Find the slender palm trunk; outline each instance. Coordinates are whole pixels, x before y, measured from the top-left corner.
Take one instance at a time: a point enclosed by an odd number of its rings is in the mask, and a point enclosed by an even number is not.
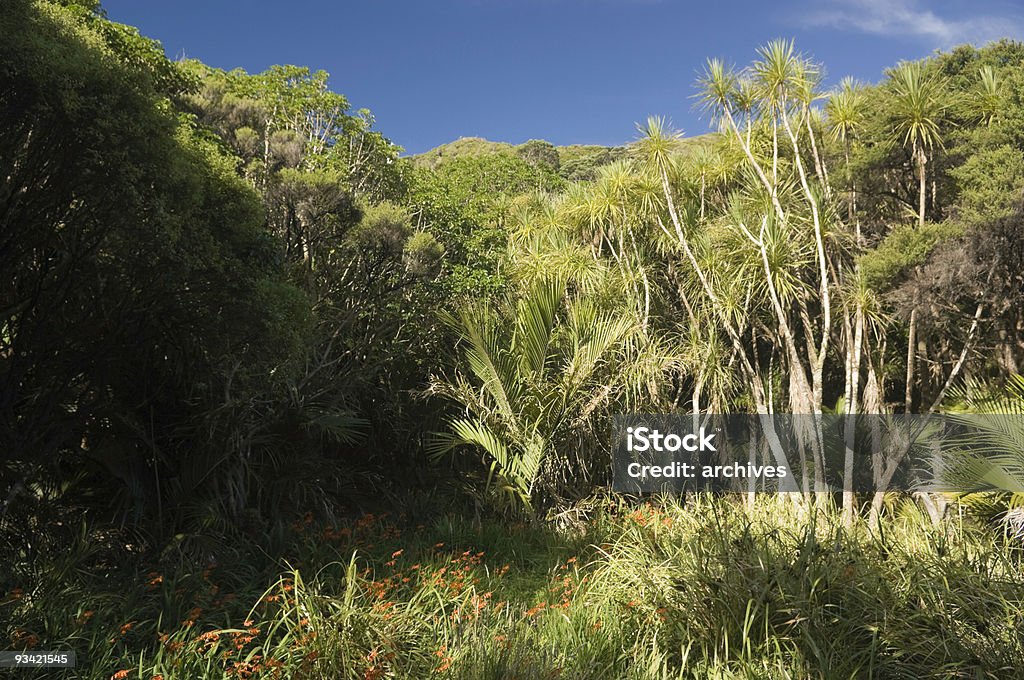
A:
[[[676,209],[667,173],[663,167],[660,172],[667,210],[679,242],[705,293],[708,297],[719,320],[728,335],[746,376],[749,380],[756,411],[760,418],[768,444],[777,464],[791,469],[783,446],[774,428],[764,383],[760,372],[755,369],[744,346],[739,332],[723,307],[708,278],[693,252],[682,228],[682,224]],[[777,210],[782,211],[776,200]],[[760,173],[760,166],[756,166],[756,170]],[[662,231],[668,231],[662,224]],[[787,477],[786,482],[791,483],[791,479]]]
[[[906,379],[905,396],[905,407],[904,412],[910,415],[912,406],[912,391],[914,375],[914,369],[916,354],[916,308],[912,310],[909,323],[909,332],[907,354]]]
[[[847,407],[847,417],[845,425],[845,446],[843,504],[843,510],[844,522],[848,525],[852,524],[855,511],[855,497],[853,489],[854,459],[854,452],[858,402],[859,380],[864,327],[865,323],[863,304],[858,300],[855,316],[855,323],[850,372],[851,384],[849,389],[850,397]]]
[[[917,149],[918,170],[919,178],[919,227],[923,227],[925,223],[927,187],[926,178],[926,168],[927,158],[923,146]]]
[[[815,474],[816,490],[824,492],[824,453],[823,446],[824,434],[821,421],[823,389],[823,369],[832,330],[831,325],[831,299],[828,275],[828,268],[818,201],[811,189],[801,157],[798,140],[783,106],[782,111],[782,122],[791,141],[794,153],[794,162],[805,197],[811,210],[819,269],[819,288],[822,317],[820,344],[815,355],[811,357],[812,412],[815,418],[816,451],[817,461]]]

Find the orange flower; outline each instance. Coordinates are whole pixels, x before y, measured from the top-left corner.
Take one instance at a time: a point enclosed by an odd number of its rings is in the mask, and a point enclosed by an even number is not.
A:
[[[120,670],[116,672],[111,676],[111,680],[123,680],[129,676],[130,670],[124,669],[126,670]]]
[[[393,559],[403,554],[404,550],[405,549],[400,549],[392,553],[391,557]]]

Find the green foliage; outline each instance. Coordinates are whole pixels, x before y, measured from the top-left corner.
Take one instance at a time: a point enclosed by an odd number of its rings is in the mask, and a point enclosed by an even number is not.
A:
[[[211,472],[239,469],[221,432],[199,432],[202,420],[225,393],[267,388],[267,375],[290,376],[301,361],[311,324],[306,299],[284,282],[277,243],[263,228],[259,199],[234,172],[234,161],[192,120],[174,113],[167,88],[175,68],[150,42],[97,16],[52,4],[13,2],[0,11],[0,32],[9,37],[0,48],[0,178],[0,195],[8,198],[0,226],[7,244],[0,263],[5,273],[0,290],[0,421],[5,514],[30,520],[67,507],[89,507],[102,515],[128,517],[159,532],[174,528],[187,504],[208,502],[222,483]]]
[[[517,154],[524,160],[531,165],[537,167],[545,167],[556,172],[559,170],[560,160],[560,155],[558,149],[548,142],[543,140],[529,140],[515,149]]]
[[[1020,556],[985,527],[946,523],[931,529],[909,504],[875,530],[792,499],[758,499],[745,508],[721,499],[623,511],[607,498],[573,505],[607,478],[607,417],[629,410],[796,410],[850,402],[859,381],[875,409],[941,384],[952,366],[996,377],[1019,371],[1024,244],[1024,49],[1016,42],[961,49],[893,69],[877,87],[843,83],[820,113],[814,106],[822,70],[786,41],[771,42],[743,72],[709,61],[699,94],[726,132],[687,140],[653,117],[631,147],[512,145],[468,137],[409,160],[315,68],[277,65],[258,75],[168,60],[157,43],[105,18],[95,3],[10,0],[0,8],[0,457],[0,536],[9,570],[0,576],[0,625],[14,647],[76,648],[90,678],[131,668],[141,676],[424,677],[999,677],[1022,665]],[[533,525],[447,519],[414,530],[368,519],[313,529],[311,517],[290,528],[279,518],[301,507],[333,518],[411,486],[429,486],[449,505],[467,491],[483,508],[532,513]],[[1022,436],[1009,417],[961,452],[980,489],[1020,490]],[[929,368],[905,387],[892,379],[907,347],[896,314],[916,310],[918,363]],[[963,400],[976,411],[1020,411],[1017,379],[1006,400]],[[439,430],[456,472],[428,461],[428,433]],[[231,569],[217,584],[195,572],[212,557]],[[965,499],[1005,511],[1004,496]],[[486,565],[479,541],[501,561]],[[167,574],[142,578],[145,563]],[[234,605],[220,590],[238,588]]]
[[[903,62],[888,72],[889,82],[894,94],[893,100],[894,106],[890,113],[893,134],[905,146],[927,150],[941,143],[940,127],[949,104],[948,97],[944,91],[945,84],[929,71],[924,63],[919,62]]]
[[[418,276],[436,275],[444,255],[444,247],[430,234],[426,232],[416,232],[406,243],[404,249],[404,257],[406,266],[411,273]]]
[[[1014,374],[1003,389],[995,389],[975,381],[954,392],[953,396],[963,413],[949,416],[954,422],[962,418],[970,427],[970,435],[951,435],[943,443],[948,466],[944,471],[944,481],[948,487],[970,493],[1001,492],[1007,505],[1018,507],[1024,504],[1024,376]]]
[[[625,157],[626,153],[625,147],[608,147],[589,145],[571,145],[558,148],[559,158],[559,174],[569,182],[593,180],[599,168],[610,164]]]
[[[960,194],[956,207],[956,221],[968,226],[985,226],[1011,214],[1020,207],[1021,197],[1024,192],[1024,151],[1006,144],[993,148],[980,148],[960,165],[951,169],[948,174],[958,182]]]
[[[432,235],[444,249],[446,256],[440,282],[447,295],[476,297],[496,295],[506,283],[501,270],[508,238],[505,226],[514,197],[529,192],[554,191],[562,185],[562,180],[546,164],[535,168],[514,153],[505,150],[481,155],[461,156],[440,165],[435,169],[418,168],[413,175],[407,201],[420,228]]]
[[[878,290],[884,290],[890,287],[910,268],[925,262],[930,252],[940,243],[963,235],[963,229],[959,225],[947,223],[932,224],[928,223],[922,229],[903,225],[895,228],[874,248],[858,258],[862,274],[869,287]]]
[[[444,144],[424,153],[413,157],[414,163],[419,167],[435,169],[446,163],[463,158],[476,158],[509,151],[514,149],[514,145],[504,142],[495,142],[478,137],[462,137],[454,141]]]
[[[226,72],[193,61],[184,63],[181,70],[192,75],[200,84],[186,102],[200,120],[217,131],[246,163],[247,174],[255,186],[266,188],[280,168],[300,168],[305,171],[321,171],[331,173],[339,187],[361,198],[378,200],[398,198],[404,190],[403,165],[397,161],[401,149],[373,129],[374,118],[368,110],[351,111],[347,98],[329,89],[327,72],[296,66],[274,66],[261,74],[249,74],[240,69]]]
[[[39,589],[10,592],[0,607],[19,623],[15,649],[37,635],[39,648],[75,648],[80,662],[73,677],[100,679],[127,668],[136,677],[236,677],[243,671],[286,677],[507,678],[637,679],[694,678],[868,677],[873,678],[1007,677],[1024,662],[1020,604],[1024,598],[1019,551],[968,520],[933,525],[912,508],[883,517],[877,531],[860,524],[845,529],[837,519],[780,498],[762,498],[750,506],[736,500],[695,497],[686,505],[671,501],[633,505],[602,497],[576,506],[573,528],[564,530],[444,516],[407,521],[369,515],[338,523],[295,522],[271,549],[285,551],[297,567],[283,569],[260,554],[268,544],[254,542],[234,560],[200,570],[149,566],[131,557],[97,575],[84,539],[38,575]],[[50,670],[46,677],[71,677]]]
[[[632,381],[643,382],[643,370],[654,380],[663,366],[645,361],[643,332],[626,310],[602,309],[589,297],[567,292],[564,281],[542,276],[528,283],[520,295],[507,298],[501,306],[481,305],[465,307],[451,320],[466,348],[457,373],[452,378],[434,381],[433,390],[459,404],[468,415],[450,420],[450,435],[442,435],[437,448],[438,457],[463,444],[484,451],[488,490],[497,490],[498,506],[520,504],[531,511],[581,487],[580,478],[601,465],[595,451],[599,436],[596,417],[614,404],[624,405]]]
[[[625,158],[626,148],[622,146],[610,147],[595,145],[578,145],[556,146],[544,140],[530,140],[518,146],[502,142],[493,142],[479,137],[464,137],[413,157],[413,163],[418,167],[436,169],[446,163],[463,158],[477,158],[512,151],[524,160],[535,166],[542,164],[549,170],[555,172],[567,181],[588,181],[593,179],[599,168]]]

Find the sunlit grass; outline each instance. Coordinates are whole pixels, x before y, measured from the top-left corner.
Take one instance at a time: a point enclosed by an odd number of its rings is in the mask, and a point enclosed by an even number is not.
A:
[[[886,517],[876,530],[864,523],[845,529],[836,515],[776,498],[761,498],[751,506],[737,500],[694,497],[684,506],[675,501],[633,505],[602,498],[580,507],[579,520],[558,533],[549,527],[442,516],[424,525],[399,517],[369,515],[334,526],[305,519],[287,527],[292,540],[281,561],[222,563],[204,568],[138,572],[129,585],[124,574],[105,580],[74,568],[74,558],[6,596],[2,609],[12,646],[76,650],[80,664],[73,677],[254,678],[840,678],[1014,677],[1024,665],[1024,576],[1019,551],[989,528],[954,519],[937,528],[911,506]]]

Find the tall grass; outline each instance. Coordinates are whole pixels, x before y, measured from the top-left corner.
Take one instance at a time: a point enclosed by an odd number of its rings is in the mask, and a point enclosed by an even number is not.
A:
[[[76,649],[80,667],[66,677],[101,678],[456,678],[460,679],[871,678],[1024,678],[1024,573],[1019,549],[990,528],[955,519],[936,527],[911,505],[887,517],[873,530],[866,523],[844,528],[838,516],[768,496],[751,505],[698,495],[684,505],[674,500],[638,505],[600,498],[577,510],[582,519],[566,530],[440,516],[426,526],[395,518],[367,516],[335,527],[297,522],[283,562],[222,564],[204,570],[137,574],[134,586],[109,587],[66,565],[7,595],[0,607],[12,645],[57,649]]]

